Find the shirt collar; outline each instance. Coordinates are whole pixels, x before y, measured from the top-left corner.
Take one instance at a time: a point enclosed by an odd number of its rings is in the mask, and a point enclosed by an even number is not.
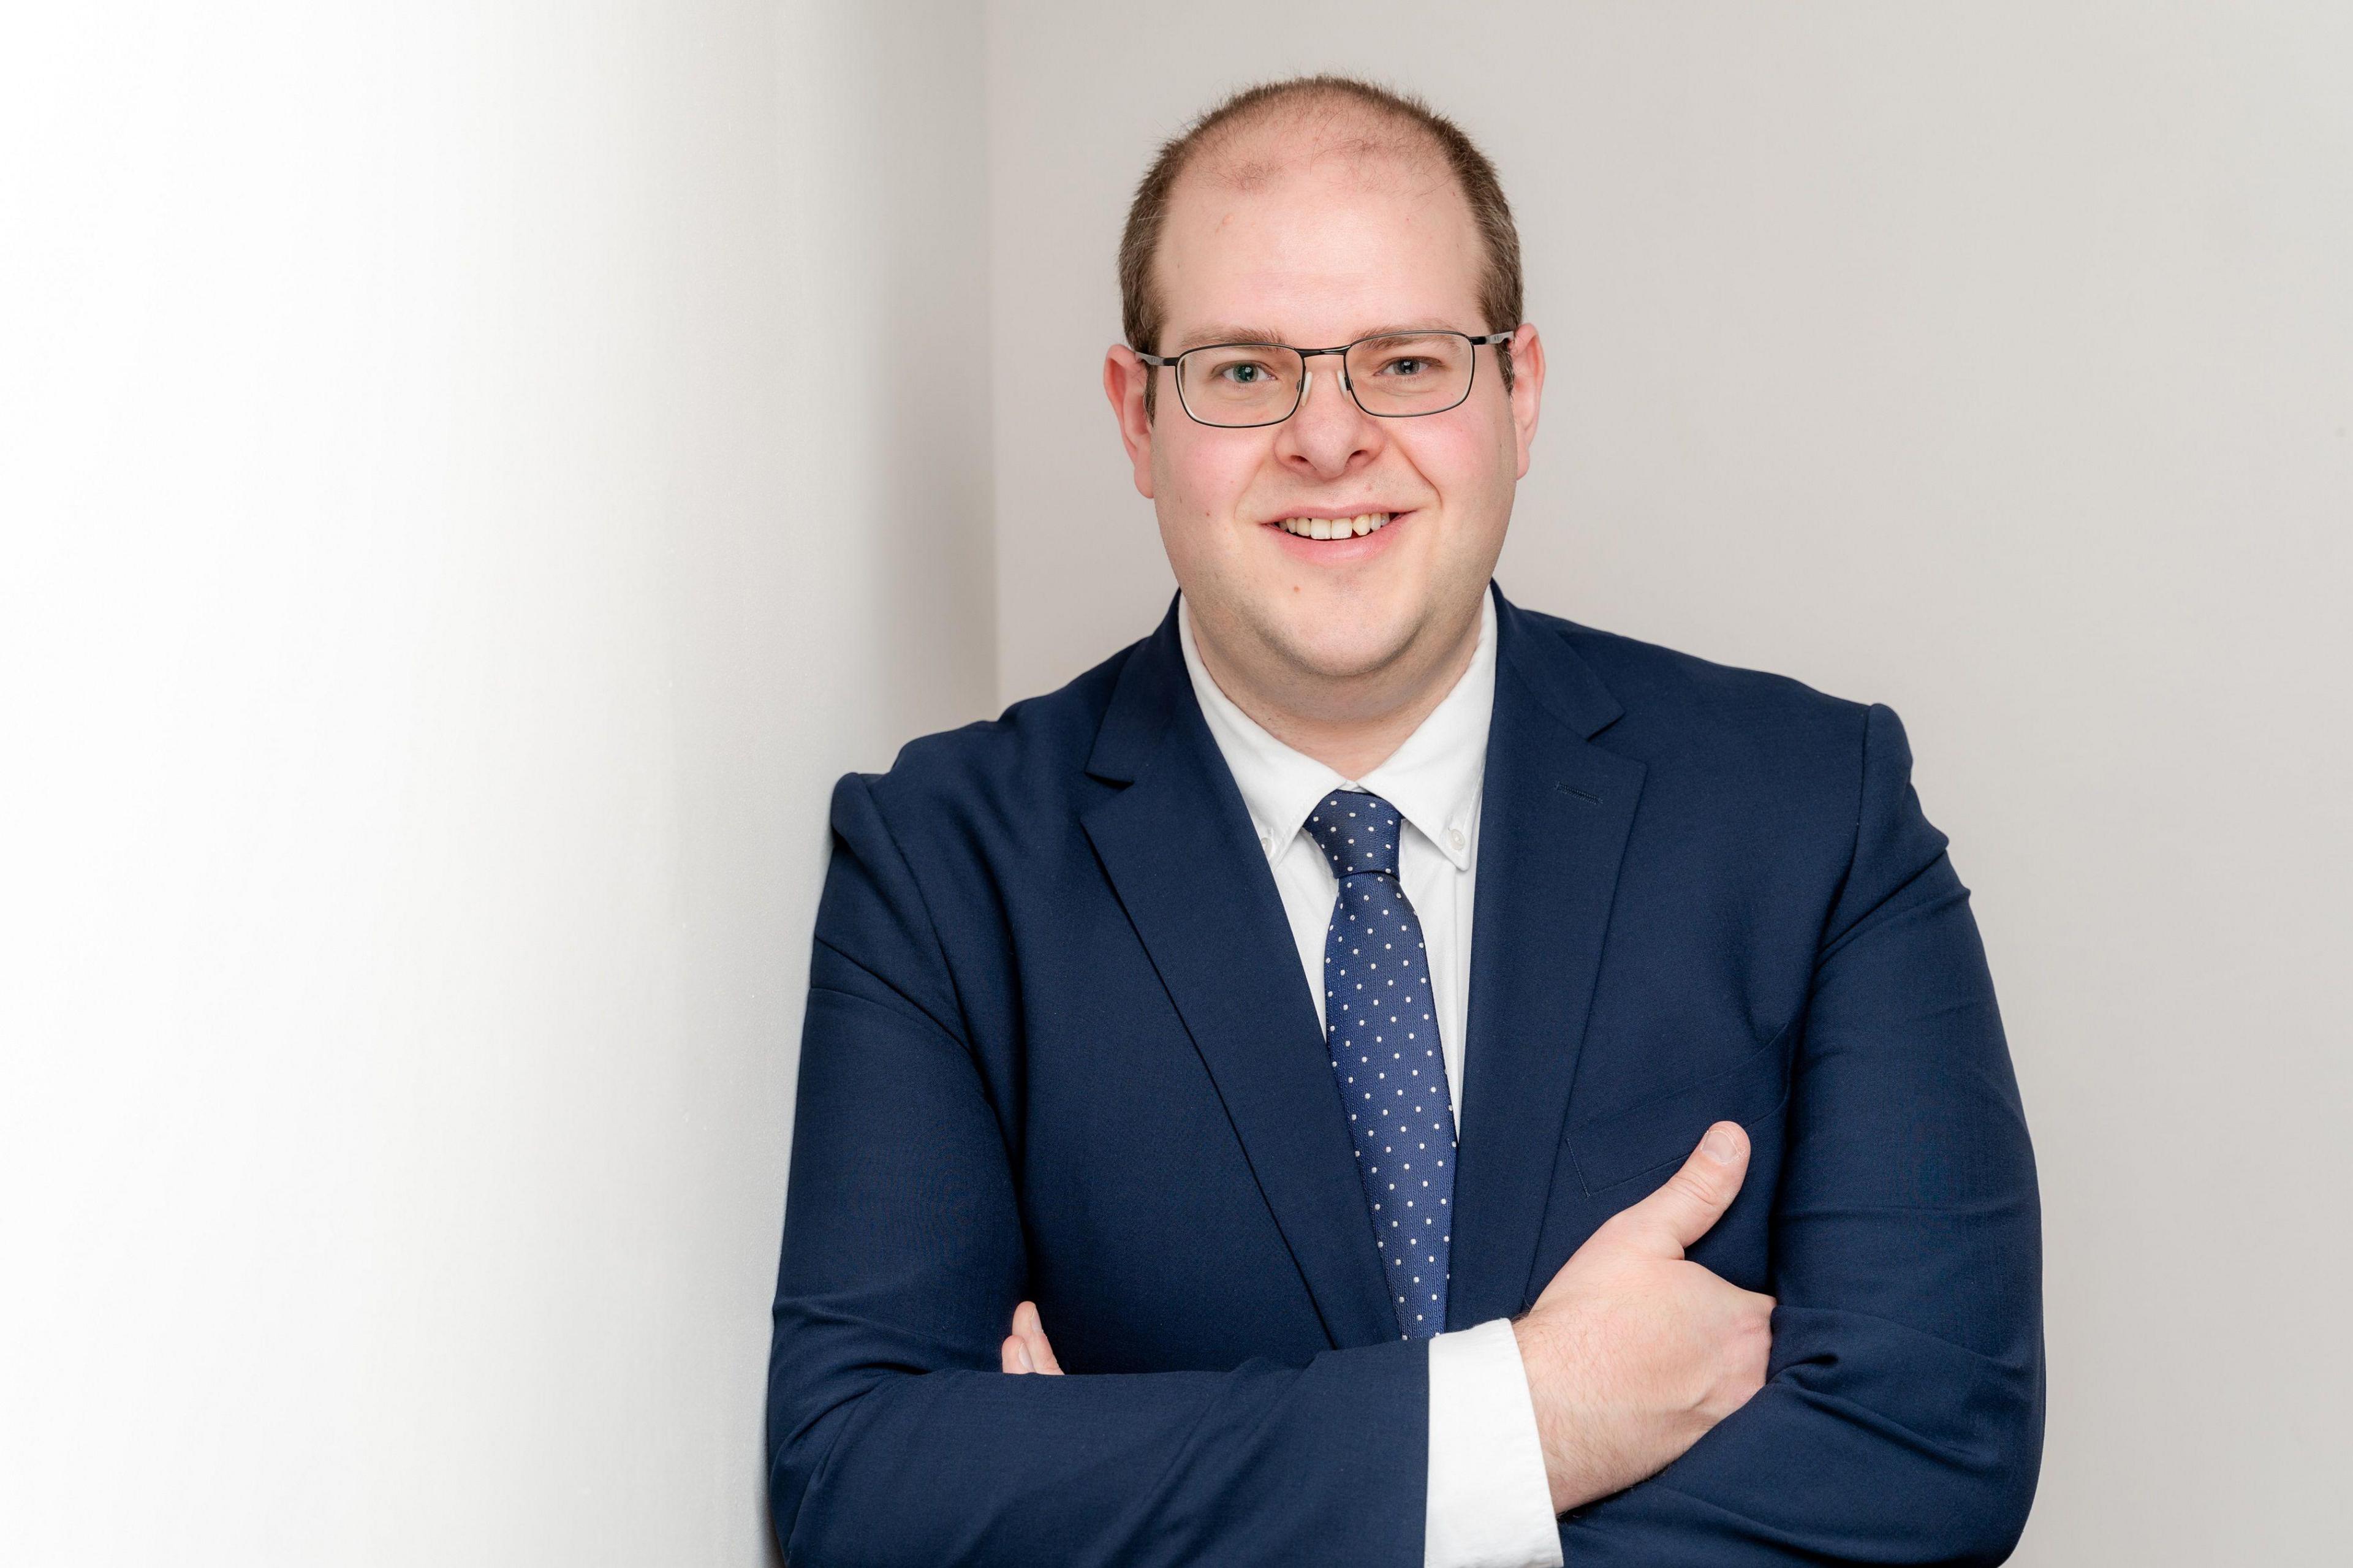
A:
[[[1270,858],[1279,856],[1302,828],[1311,809],[1335,788],[1360,788],[1384,797],[1459,870],[1467,871],[1493,711],[1495,675],[1496,618],[1492,594],[1483,595],[1479,632],[1470,664],[1449,693],[1395,752],[1359,780],[1345,780],[1330,767],[1281,742],[1234,704],[1210,677],[1198,656],[1185,600],[1179,595],[1178,629],[1180,646],[1194,693]]]

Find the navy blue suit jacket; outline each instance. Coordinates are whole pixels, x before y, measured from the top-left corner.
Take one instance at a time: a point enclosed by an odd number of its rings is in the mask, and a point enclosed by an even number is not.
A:
[[[1341,1104],[1271,871],[1187,680],[1172,610],[1155,633],[1054,693],[904,749],[889,773],[840,781],[806,1018],[767,1408],[773,1520],[795,1564],[1419,1563],[1426,1464],[1427,1345],[1398,1341]],[[2037,1476],[2042,1410],[2038,1200],[2028,1136],[1968,894],[1917,803],[1896,715],[1511,606],[1498,593],[1498,671],[1483,797],[1448,1317],[1452,1329],[1523,1310],[1597,1225],[1660,1185],[1715,1119],[1743,1122],[1755,1147],[1745,1190],[1690,1256],[1734,1283],[1778,1297],[1767,1385],[1661,1475],[1561,1520],[1572,1566],[1997,1563],[2020,1532]],[[1035,1298],[1067,1377],[1002,1375],[997,1348],[1020,1299]]]

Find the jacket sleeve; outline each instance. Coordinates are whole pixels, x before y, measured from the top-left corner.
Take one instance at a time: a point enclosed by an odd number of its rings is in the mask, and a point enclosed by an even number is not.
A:
[[[1852,863],[1820,938],[1805,1029],[1793,1065],[1788,1144],[1772,1219],[1773,1350],[1765,1387],[1660,1475],[1562,1520],[1563,1551],[1571,1568],[1668,1563],[1746,1568],[1789,1564],[1979,1564],[2003,1562],[2021,1532],[2038,1474],[2043,1409],[2039,1200],[2027,1130],[1968,896],[1910,786],[1910,751],[1895,713],[1874,705],[1864,719],[1860,805]]]
[[[1256,1360],[1231,1370],[1063,1376],[1002,1374],[997,1349],[1026,1284],[1025,1242],[1012,1163],[931,915],[864,779],[851,774],[835,790],[833,852],[818,920],[803,1042],[768,1388],[767,1437],[772,1521],[792,1568],[837,1564],[1420,1563],[1428,1397],[1426,1346],[1417,1342],[1328,1352],[1302,1367]]]

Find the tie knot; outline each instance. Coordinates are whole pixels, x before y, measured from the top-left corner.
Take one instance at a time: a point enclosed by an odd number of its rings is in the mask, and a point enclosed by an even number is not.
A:
[[[1372,872],[1398,876],[1402,816],[1387,800],[1369,793],[1334,790],[1313,809],[1305,826],[1324,851],[1339,879]]]

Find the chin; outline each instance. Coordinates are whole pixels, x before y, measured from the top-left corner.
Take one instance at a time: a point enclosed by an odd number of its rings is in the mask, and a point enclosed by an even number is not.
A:
[[[1284,626],[1271,640],[1286,661],[1320,680],[1345,680],[1365,676],[1388,666],[1411,641],[1413,628],[1410,623],[1399,622],[1377,625],[1319,620],[1311,624]]]

